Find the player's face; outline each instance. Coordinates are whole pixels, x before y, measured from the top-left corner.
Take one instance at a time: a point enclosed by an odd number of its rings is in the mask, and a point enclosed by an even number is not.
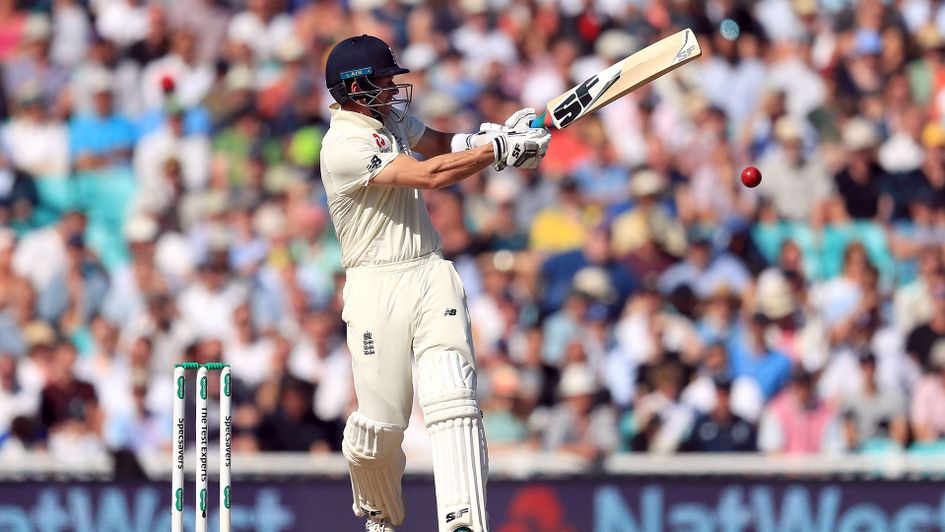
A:
[[[373,80],[377,87],[385,90],[381,90],[379,96],[377,97],[378,109],[381,114],[385,116],[389,115],[391,107],[391,100],[397,95],[398,91],[393,80],[393,76],[386,76],[382,77],[378,77]]]
[[[398,84],[394,82],[393,76],[383,76],[370,79],[361,83],[356,81],[351,88],[351,92],[357,103],[370,108],[374,112],[386,117],[395,115],[398,121],[403,120],[411,98],[411,84]]]

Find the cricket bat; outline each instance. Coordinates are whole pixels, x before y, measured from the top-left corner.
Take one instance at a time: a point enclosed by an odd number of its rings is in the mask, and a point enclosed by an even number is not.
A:
[[[692,30],[688,28],[656,42],[611,66],[550,101],[546,107],[546,111],[532,121],[532,127],[547,127],[552,126],[558,129],[565,128],[578,119],[598,109],[652,81],[701,56],[701,48]]]

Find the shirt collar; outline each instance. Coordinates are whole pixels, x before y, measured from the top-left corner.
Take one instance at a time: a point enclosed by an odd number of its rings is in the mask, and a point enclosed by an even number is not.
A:
[[[383,123],[372,117],[351,111],[342,109],[338,103],[334,103],[329,106],[331,117],[331,123],[347,123],[357,127],[372,129],[381,129],[385,127]]]

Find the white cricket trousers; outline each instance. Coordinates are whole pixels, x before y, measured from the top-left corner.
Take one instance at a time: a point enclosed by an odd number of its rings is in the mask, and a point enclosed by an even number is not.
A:
[[[407,427],[413,403],[412,354],[419,360],[428,353],[453,351],[460,354],[471,367],[475,368],[470,321],[467,309],[465,290],[452,262],[444,260],[438,252],[408,261],[384,265],[348,268],[343,294],[344,305],[342,318],[347,325],[347,341],[352,357],[353,376],[360,414],[375,421]]]

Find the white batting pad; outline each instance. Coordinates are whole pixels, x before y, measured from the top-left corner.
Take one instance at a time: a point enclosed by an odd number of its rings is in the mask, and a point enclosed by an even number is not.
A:
[[[402,495],[401,481],[404,471],[406,460],[402,447],[405,427],[371,420],[354,411],[348,418],[344,432],[342,448],[344,456],[348,460],[354,500],[353,509],[356,516],[389,520],[392,525],[401,525],[405,517],[405,509]]]
[[[467,527],[474,532],[487,532],[486,489],[488,459],[480,412],[476,398],[476,370],[457,352],[426,352],[418,361],[418,393],[426,424],[431,438],[439,528],[439,532],[451,532]]]

